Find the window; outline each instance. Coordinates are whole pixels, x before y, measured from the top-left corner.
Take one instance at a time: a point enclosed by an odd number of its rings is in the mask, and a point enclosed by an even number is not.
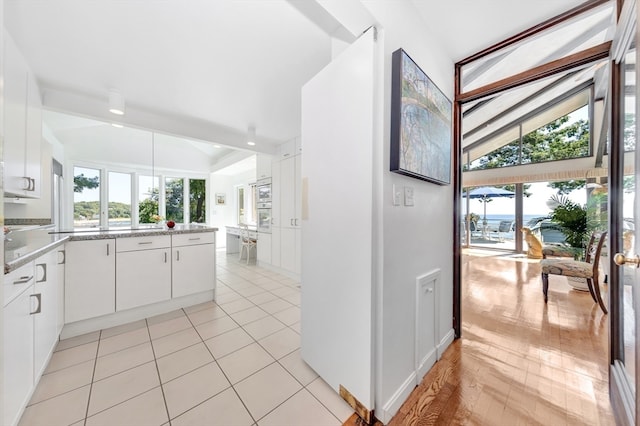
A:
[[[131,173],[108,172],[108,227],[130,227],[132,223],[131,220]]]
[[[237,214],[238,224],[241,224],[246,223],[245,220],[246,219],[245,214],[245,202],[244,191],[245,191],[244,187],[238,187],[237,190],[237,207],[238,205]]]
[[[165,204],[166,220],[171,220],[177,223],[184,223],[184,179],[180,178],[169,178],[169,177],[165,179]]]
[[[202,179],[189,179],[189,205],[190,223],[206,223],[206,180]]]
[[[80,167],[74,167],[74,227],[96,227],[100,226],[100,215],[101,211],[100,200],[100,170],[96,169]]]
[[[160,217],[180,223],[206,223],[206,194],[207,178],[167,177],[160,175],[153,176],[142,174],[138,174],[134,171],[113,171],[106,167],[95,168],[78,165],[74,167],[74,227],[128,228],[140,224],[150,224],[158,222]],[[185,202],[185,196],[190,198]]]
[[[138,208],[139,214],[139,223],[154,223],[158,220],[154,216],[159,216],[159,179],[156,175],[155,177],[141,175],[139,178],[139,194],[138,198],[139,204]]]
[[[514,165],[527,164],[584,157],[590,155],[591,140],[590,135],[589,108],[587,104],[568,114],[552,120],[537,128],[533,127],[534,123],[539,122],[539,118],[535,117],[518,125],[520,137],[472,161],[465,169],[474,170],[495,168]],[[535,129],[523,135],[523,129],[531,129]],[[507,133],[514,133],[510,129]]]

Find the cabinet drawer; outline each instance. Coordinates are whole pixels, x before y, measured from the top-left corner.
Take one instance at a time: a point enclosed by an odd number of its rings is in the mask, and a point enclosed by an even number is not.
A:
[[[182,246],[204,244],[211,244],[215,243],[215,232],[206,232],[204,233],[196,233],[178,234],[172,236],[172,241],[173,247]]]
[[[116,251],[120,252],[164,248],[171,248],[171,235],[162,235],[160,236],[134,237],[128,238],[116,238]]]
[[[35,276],[34,265],[33,261],[9,273],[4,276],[4,297],[3,306],[8,304],[12,300],[14,299],[26,289],[34,283]]]

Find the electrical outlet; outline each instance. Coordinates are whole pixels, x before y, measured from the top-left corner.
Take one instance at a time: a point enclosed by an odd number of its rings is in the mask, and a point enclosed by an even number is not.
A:
[[[404,187],[404,205],[407,206],[414,206],[414,188],[412,187]]]

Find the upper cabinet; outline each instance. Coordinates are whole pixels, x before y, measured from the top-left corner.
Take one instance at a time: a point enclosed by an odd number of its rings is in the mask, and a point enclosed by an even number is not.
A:
[[[272,177],[272,156],[267,154],[262,154],[258,153],[256,157],[256,176],[257,180],[268,178]]]
[[[41,162],[42,118],[42,105],[40,92],[35,78],[23,56],[8,33],[4,32],[4,128],[5,132],[4,145],[4,178],[6,195],[30,198],[39,198],[41,193]]]

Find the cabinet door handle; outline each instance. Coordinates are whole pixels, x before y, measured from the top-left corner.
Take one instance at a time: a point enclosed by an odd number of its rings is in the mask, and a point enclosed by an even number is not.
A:
[[[293,226],[294,226],[294,219],[290,219],[290,225]]]
[[[107,242],[106,253],[108,257],[110,254],[110,246],[109,248],[110,244],[108,243]]]
[[[21,178],[25,179],[27,184],[26,187],[23,187],[22,190],[29,191],[31,190],[31,178],[26,176],[25,176]]]
[[[177,258],[176,260],[178,261],[180,260],[179,251],[180,250],[176,250]]]
[[[48,281],[47,280],[47,264],[45,263],[41,263],[43,264],[36,264],[36,268],[39,267],[41,267],[43,272],[42,278],[38,280],[36,280],[37,283],[44,282]]]
[[[195,241],[200,240],[200,237],[196,237],[198,238],[190,238],[187,240],[191,241]]]
[[[164,255],[164,263],[167,263],[167,253],[165,250]]]
[[[23,276],[21,277],[17,280],[13,281],[13,284],[16,285],[23,284],[28,282],[33,279],[34,276],[32,275],[30,276]]]
[[[298,226],[298,220],[296,217],[295,222],[295,226]]]
[[[58,253],[62,255],[62,260],[57,263],[59,264],[65,264],[66,262],[66,254],[65,250],[59,250]]]
[[[35,297],[38,303],[37,308],[35,311],[30,312],[30,315],[38,314],[41,313],[41,293],[37,293],[39,294],[31,294],[30,297]]]
[[[139,245],[143,245],[152,244],[152,241],[147,241],[143,242],[138,242]]]
[[[31,185],[30,188],[31,188],[30,191],[35,191],[36,184],[35,182],[35,178],[30,178]]]

